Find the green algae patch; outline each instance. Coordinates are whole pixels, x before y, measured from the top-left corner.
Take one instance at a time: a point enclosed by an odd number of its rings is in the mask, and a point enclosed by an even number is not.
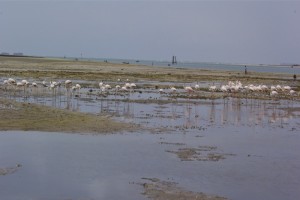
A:
[[[21,103],[5,99],[0,99],[0,130],[13,130],[36,131],[63,132],[70,133],[93,134],[104,134],[125,131],[131,131],[137,128],[135,125],[115,121],[108,117],[69,111],[28,103]]]

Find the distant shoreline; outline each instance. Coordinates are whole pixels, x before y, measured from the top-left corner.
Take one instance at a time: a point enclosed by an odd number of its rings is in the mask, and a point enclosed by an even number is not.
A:
[[[266,64],[244,63],[227,63],[217,62],[185,61],[177,61],[177,64],[173,64],[169,61],[163,60],[164,61],[154,60],[130,59],[123,58],[89,58],[85,57],[81,58],[75,57],[48,57],[51,58],[68,59],[72,60],[91,61],[96,61],[112,63],[117,64],[123,64],[142,65],[151,66],[164,67],[183,68],[204,69],[210,69],[209,66],[220,66],[241,67],[247,66],[248,67],[272,67],[281,68],[279,67],[286,68],[293,68],[293,66],[297,68],[300,68],[300,64],[289,64],[285,63],[281,64]],[[226,69],[226,67],[224,67],[224,70],[232,70],[230,69]],[[216,68],[211,69],[214,70],[219,70],[220,68],[216,69]],[[208,66],[207,68],[203,67],[204,66]],[[271,72],[269,71],[263,71],[266,72]],[[200,67],[195,67],[195,66],[199,66]],[[283,72],[279,72],[277,73],[281,73]],[[236,69],[233,70],[236,71]]]
[[[53,58],[71,60],[93,61],[95,61],[103,62],[104,61],[129,64],[135,64],[139,65],[144,62],[149,63],[153,62],[154,63],[165,63],[166,65],[172,63],[169,61],[165,60],[161,61],[157,60],[129,59],[123,58],[96,58],[90,57],[92,58],[86,57],[81,57],[83,58],[77,57],[69,57],[49,56],[39,56],[19,55],[14,55],[10,54],[8,55],[4,54],[0,54],[1,57],[18,57],[39,58]],[[170,65],[174,67],[178,65],[183,64],[181,65],[188,64],[186,65],[193,64],[197,64],[201,63],[202,64],[215,65],[219,65],[240,66],[247,66],[251,67],[252,66],[273,67],[300,67],[300,64],[285,63],[277,64],[269,64],[241,63],[231,63],[223,62],[225,63],[219,62],[210,62],[202,61],[204,62],[198,61],[178,61],[178,64]]]
[[[211,63],[207,62],[180,62],[180,61],[176,64],[171,64],[167,61],[156,61],[146,60],[124,59],[102,58],[87,58],[81,57],[83,58],[73,57],[57,57],[39,56],[17,55],[5,55],[1,54],[0,58],[20,59],[24,58],[33,59],[45,59],[65,61],[79,62],[86,62],[99,63],[100,65],[104,63],[108,64],[119,65],[125,66],[126,65],[150,67],[151,68],[165,68],[165,67],[178,70],[182,69],[183,70],[189,69],[194,70],[203,70],[208,71],[206,70],[221,71],[228,71],[240,73],[244,73],[244,66],[247,66],[249,72],[260,73],[268,73],[287,74],[294,75],[292,74],[300,75],[300,64],[290,65],[282,65],[276,64],[278,65],[266,64],[235,64],[212,62]]]
[[[21,55],[8,55],[0,54],[1,57],[17,57],[15,58],[19,57],[23,57],[22,58],[26,57],[31,58],[47,58],[45,57],[39,56],[35,56]]]
[[[252,69],[255,67],[248,67],[248,75],[244,74],[244,66],[235,67],[234,70],[229,69],[225,70],[221,68],[217,69],[209,69],[193,68],[177,66],[167,67],[154,65],[152,66],[147,66],[140,62],[137,64],[130,64],[107,62],[99,60],[76,60],[68,58],[63,59],[59,58],[41,57],[43,58],[33,57],[28,57],[0,56],[0,75],[5,76],[9,75],[19,77],[28,77],[49,78],[47,79],[56,78],[71,79],[75,77],[86,80],[106,80],[120,78],[135,80],[140,79],[147,80],[166,81],[170,82],[186,81],[190,82],[202,80],[213,81],[219,80],[227,81],[231,79],[238,79],[247,81],[254,79],[261,83],[271,81],[280,80],[284,81],[289,80],[293,80],[291,73],[278,73],[278,69],[271,72],[257,72]],[[294,69],[297,74],[300,74],[300,68],[295,68],[286,70],[294,73]]]

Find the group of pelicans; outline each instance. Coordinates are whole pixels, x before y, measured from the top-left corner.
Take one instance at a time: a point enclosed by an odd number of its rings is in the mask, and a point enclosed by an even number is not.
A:
[[[207,88],[203,89],[207,89],[211,92],[219,92],[236,94],[237,93],[243,93],[247,94],[252,93],[259,93],[268,94],[272,97],[279,96],[280,94],[285,95],[296,96],[297,92],[290,87],[292,86],[285,86],[277,85],[275,86],[273,85],[269,87],[266,85],[261,85],[263,84],[257,85],[251,84],[243,86],[243,84],[239,81],[229,81],[228,83],[219,87],[213,84]],[[202,89],[199,84],[197,84],[193,86],[195,87],[190,86],[186,86],[185,85],[184,90],[189,93],[193,93],[197,91]],[[174,87],[170,87],[171,92],[176,92],[177,89]],[[162,89],[160,89],[160,93],[161,92],[165,91]]]
[[[198,90],[207,90],[213,93],[216,92],[230,93],[234,94],[239,93],[260,93],[267,94],[271,97],[275,97],[280,95],[280,94],[284,95],[297,96],[297,92],[289,86],[284,86],[278,85],[274,86],[260,85],[255,85],[251,84],[243,86],[243,84],[239,81],[230,81],[226,84],[218,87],[214,84],[205,88],[201,87],[197,84],[193,86],[183,86],[184,91],[191,95]],[[66,88],[67,93],[73,94],[71,93],[78,92],[81,88],[81,84],[75,84],[74,86],[72,80],[66,80],[63,84],[59,81],[50,81],[48,84],[45,80],[39,84],[35,82],[30,82],[26,80],[18,81],[12,78],[8,79],[3,81],[3,84],[6,89],[18,90],[23,89],[25,94],[26,89],[30,87],[33,88],[38,88],[39,86],[44,88],[48,88],[53,91],[56,91],[56,88],[61,88],[63,85],[65,89]],[[127,79],[123,86],[118,84],[114,86],[114,91],[117,92],[131,92],[138,86],[134,83],[132,83]],[[112,86],[101,81],[99,84],[100,93],[104,93],[113,90]],[[182,88],[178,87],[170,86],[167,92],[176,93]],[[160,88],[158,91],[160,93],[166,93],[165,89]],[[116,82],[121,83],[120,78]]]
[[[8,86],[11,89],[24,89],[24,91],[29,87],[38,88],[38,83],[34,82],[30,83],[30,82],[26,80],[18,81],[12,78],[10,78],[8,79],[3,81],[3,85],[4,85],[6,90]],[[40,85],[45,88],[49,88],[49,89],[54,91],[57,87],[58,88],[62,86],[62,84],[59,80],[58,82],[54,81],[50,81],[49,84],[45,81],[43,81]],[[76,84],[75,86],[72,85],[72,81],[70,80],[66,80],[65,83],[65,88],[68,90],[77,91],[75,90],[80,90],[81,88],[80,84]]]
[[[46,81],[42,81],[42,82],[38,84],[37,82],[30,82],[26,80],[17,81],[13,78],[9,78],[9,79],[3,81],[3,84],[6,90],[9,89],[16,91],[17,90],[22,90],[23,88],[24,92],[25,92],[27,88],[38,88],[40,84],[41,88],[48,88],[53,91],[56,91],[57,88],[61,88],[64,85],[68,93],[71,92],[71,94],[75,92],[77,92],[81,89],[81,85],[77,83],[77,84],[73,85],[73,83],[71,80],[67,80],[63,83],[60,81],[50,81],[48,84]],[[115,86],[115,90],[118,91],[126,91],[130,92],[136,87],[136,83],[132,83],[126,82],[123,86],[117,85]],[[101,81],[99,84],[100,92],[103,93],[108,91],[113,88],[112,87],[111,85],[107,84],[105,84]],[[120,79],[117,80],[120,82]],[[92,89],[89,90],[92,91]]]
[[[242,92],[247,93],[252,93],[254,92],[268,94],[268,92],[270,96],[277,96],[280,94],[289,95],[293,96],[297,95],[296,91],[291,88],[291,87],[286,85],[286,86],[277,85],[275,86],[273,85],[269,87],[266,85],[255,85],[251,84],[243,86],[243,84],[239,81],[234,81],[236,82],[230,81],[229,80],[228,84],[224,85],[221,86],[219,90],[222,92],[229,93],[227,92],[234,93]],[[216,91],[218,87],[214,86],[210,86],[209,89],[211,91]]]

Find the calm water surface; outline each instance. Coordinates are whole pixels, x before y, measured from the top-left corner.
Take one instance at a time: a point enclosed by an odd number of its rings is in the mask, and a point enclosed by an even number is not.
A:
[[[22,164],[18,171],[13,174],[0,177],[1,199],[137,199],[145,199],[141,195],[142,187],[131,182],[142,182],[141,178],[145,177],[156,178],[178,182],[180,186],[190,190],[225,196],[232,199],[297,199],[300,194],[299,190],[300,178],[299,134],[290,131],[284,132],[278,129],[244,128],[241,132],[233,128],[219,128],[213,127],[204,132],[202,137],[196,137],[196,134],[160,134],[132,133],[98,136],[88,136],[58,133],[22,132],[0,132],[1,166],[14,166],[17,162]],[[186,147],[209,146],[216,146],[220,152],[236,154],[218,162],[202,161],[181,161],[174,155],[165,151],[175,149],[179,146],[168,144],[163,144],[159,142],[184,142]]]

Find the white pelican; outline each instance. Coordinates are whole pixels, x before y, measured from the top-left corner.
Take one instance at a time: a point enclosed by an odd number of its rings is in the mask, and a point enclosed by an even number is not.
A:
[[[178,90],[174,87],[171,87],[170,89],[172,93],[173,91],[173,93],[177,91]]]
[[[80,90],[81,89],[81,85],[80,84],[76,84],[75,86],[77,90]]]
[[[278,92],[276,91],[271,91],[270,96],[275,97],[273,96],[278,96]]]
[[[293,96],[297,93],[293,90],[290,90],[289,93],[292,97]]]
[[[210,86],[209,89],[209,91],[213,91],[212,92],[216,91],[217,87],[215,86]]]
[[[70,80],[66,80],[65,82],[65,86],[66,88],[70,88],[72,84],[72,81]]]
[[[189,93],[190,93],[194,92],[193,88],[189,86],[185,86],[187,87],[184,87],[184,90]]]

